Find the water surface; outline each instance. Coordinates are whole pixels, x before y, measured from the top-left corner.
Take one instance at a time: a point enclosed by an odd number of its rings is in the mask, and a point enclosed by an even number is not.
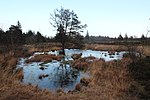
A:
[[[82,53],[82,57],[86,57],[93,56],[97,58],[102,58],[106,61],[121,59],[123,55],[126,52],[115,52],[114,55],[110,55],[107,51],[100,51],[88,50],[70,49],[65,49],[66,56],[65,57],[62,61],[58,61],[54,60],[53,61],[48,63],[38,62],[33,62],[29,64],[25,63],[26,60],[29,59],[38,54],[44,54],[45,52],[37,52],[33,54],[34,55],[28,58],[20,58],[19,62],[17,66],[19,67],[23,67],[24,76],[23,83],[27,84],[32,83],[30,84],[38,85],[39,88],[44,89],[46,88],[52,91],[55,91],[61,88],[62,89],[65,91],[72,90],[74,90],[76,84],[79,83],[81,78],[86,77],[90,77],[90,75],[89,74],[78,70],[70,67],[70,65],[68,64],[62,65],[66,67],[63,67],[61,66],[63,61],[69,61],[73,60],[71,57],[72,54],[78,54]],[[49,51],[51,52],[46,52],[48,54],[52,54],[59,55],[59,51],[53,51],[55,52]],[[47,77],[38,78],[42,75],[47,75]],[[42,65],[44,68],[42,71],[40,68]]]

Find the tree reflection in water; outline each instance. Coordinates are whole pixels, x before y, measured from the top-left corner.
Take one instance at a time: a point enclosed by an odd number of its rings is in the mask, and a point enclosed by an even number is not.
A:
[[[55,76],[55,80],[56,80],[54,84],[55,84],[56,87],[64,88],[64,87],[74,84],[74,80],[75,82],[80,74],[78,70],[73,68],[68,64],[66,63],[62,63],[66,61],[65,60],[64,58],[61,63],[60,64],[60,65],[57,69],[57,71],[55,75],[53,76]]]

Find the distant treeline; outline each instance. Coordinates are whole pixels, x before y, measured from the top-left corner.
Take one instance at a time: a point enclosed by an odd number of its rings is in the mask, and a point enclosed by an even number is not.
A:
[[[10,30],[5,31],[7,32],[3,31],[0,27],[0,45],[18,45],[29,44],[33,44],[38,43],[51,41],[51,39],[42,35],[40,32],[35,33],[34,31],[30,30],[27,32],[26,33],[22,32],[21,25],[19,21],[18,20],[17,25],[11,25],[9,29]]]
[[[35,33],[34,31],[30,30],[27,32],[22,32],[22,30],[20,22],[18,20],[17,25],[11,25],[10,27],[7,31],[3,31],[0,27],[0,45],[4,45],[6,46],[10,45],[13,46],[17,45],[32,44],[36,44],[46,42],[56,42],[58,37],[57,35],[56,36],[52,38],[51,36],[51,38],[44,36],[39,32],[37,32]],[[73,42],[79,45],[76,46],[79,46],[83,44],[84,43],[93,43],[110,44],[124,44],[128,43],[141,44],[149,44],[150,46],[150,38],[145,37],[147,36],[141,35],[141,37],[139,38],[133,38],[133,36],[129,37],[128,38],[127,33],[124,37],[120,34],[117,38],[111,38],[107,36],[108,37],[104,36],[89,36],[89,33],[87,33],[85,37],[81,36],[79,36],[83,38],[80,38],[79,39],[78,35],[75,37],[78,37],[72,40],[70,40],[70,43],[74,43],[71,41],[75,41]],[[61,37],[59,37],[59,38],[63,38]],[[82,39],[82,41],[80,40]]]
[[[117,37],[113,38],[111,38],[107,36],[89,36],[89,33],[87,33],[84,39],[84,42],[89,43],[94,43],[109,44],[125,44],[130,43],[134,44],[132,43],[137,44],[147,44],[145,45],[149,44],[150,46],[150,38],[147,37],[142,34],[140,38],[136,38],[132,36],[128,37],[127,34],[123,37],[121,34]]]

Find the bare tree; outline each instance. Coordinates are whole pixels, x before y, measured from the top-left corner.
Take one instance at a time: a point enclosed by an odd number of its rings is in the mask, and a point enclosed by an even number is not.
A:
[[[62,9],[55,9],[52,15],[52,12],[50,15],[50,24],[56,29],[57,33],[55,39],[56,37],[56,40],[62,44],[62,50],[64,55],[65,55],[65,51],[64,51],[66,43],[71,41],[71,39],[75,39],[76,35],[77,35],[82,32],[83,32],[83,29],[87,27],[86,23],[85,25],[81,25],[81,21],[78,20],[78,18],[77,14],[74,13],[74,11],[70,11],[69,9],[60,8]]]

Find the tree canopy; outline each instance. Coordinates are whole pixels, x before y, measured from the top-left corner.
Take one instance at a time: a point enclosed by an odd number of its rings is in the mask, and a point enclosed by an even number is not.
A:
[[[4,31],[0,28],[0,45],[2,45],[13,46],[11,47],[18,45],[29,44],[40,43],[48,41],[49,41],[51,40],[47,38],[43,36],[41,36],[43,35],[39,32],[36,33],[31,30],[27,31],[29,32],[23,33],[22,30],[21,24],[18,20],[17,25],[11,25],[7,31],[6,32]]]
[[[86,24],[84,25],[81,24],[81,20],[80,22],[78,19],[77,13],[76,15],[73,10],[71,11],[68,9],[60,8],[62,9],[55,9],[53,13],[50,14],[50,21],[51,19],[50,23],[56,30],[57,31],[56,35],[55,39],[56,37],[56,40],[62,44],[62,49],[64,53],[64,50],[66,43],[71,42],[73,42],[78,43],[75,41],[82,41],[78,39],[83,39],[80,37],[82,37],[80,33],[83,32],[84,28],[88,27],[87,26]]]

